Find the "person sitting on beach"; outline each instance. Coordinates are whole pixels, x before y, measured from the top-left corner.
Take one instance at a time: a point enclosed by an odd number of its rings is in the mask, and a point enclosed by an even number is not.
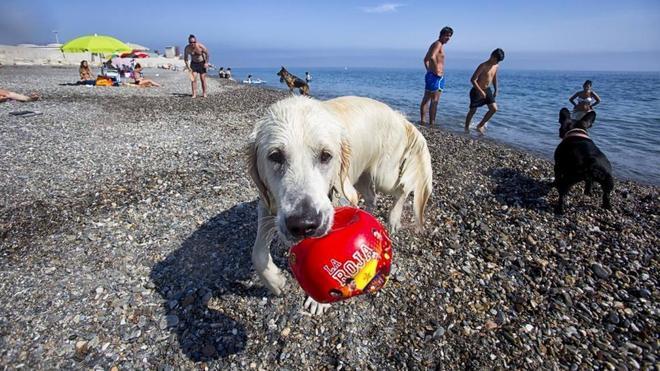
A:
[[[583,85],[583,90],[579,91],[572,95],[569,99],[570,103],[573,104],[574,108],[571,117],[574,120],[580,120],[587,112],[593,111],[593,107],[600,103],[601,101],[600,97],[592,89],[592,80],[586,80]],[[575,99],[578,99],[576,104]]]
[[[224,67],[220,67],[219,71],[218,75],[219,73],[219,78],[224,78],[226,77],[226,73],[224,69]]]
[[[225,72],[225,78],[230,79],[232,79],[232,72],[230,67],[229,66]]]
[[[249,84],[253,83],[252,82],[252,76],[250,73],[247,77],[247,80],[245,82]]]
[[[469,133],[469,126],[473,116],[476,112],[477,108],[484,105],[488,106],[489,110],[483,118],[476,128],[480,133],[484,133],[486,124],[497,111],[497,106],[495,100],[498,91],[497,74],[499,64],[504,58],[504,53],[502,49],[498,48],[491,53],[490,58],[478,66],[471,78],[471,82],[473,86],[469,93],[470,101],[469,111],[468,111],[465,122],[465,131]],[[492,81],[493,91],[490,87]]]
[[[93,85],[95,84],[95,80],[92,76],[91,70],[86,60],[82,60],[79,67],[79,71],[80,79],[77,84],[88,85]]]
[[[308,73],[310,72],[305,72],[305,81],[309,84],[312,80],[312,78],[310,74]]]
[[[142,77],[142,69],[141,64],[137,63],[132,73],[132,77],[134,80],[134,84],[140,87],[160,87],[161,85],[151,80]]]
[[[31,94],[28,96],[17,93],[2,89],[0,89],[0,104],[7,101],[12,100],[23,102],[27,102],[34,101],[40,99],[39,95],[35,93]]]

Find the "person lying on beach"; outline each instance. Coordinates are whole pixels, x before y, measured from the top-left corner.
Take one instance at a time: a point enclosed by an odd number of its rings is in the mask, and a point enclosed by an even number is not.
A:
[[[34,101],[38,100],[40,98],[38,94],[34,93],[28,96],[17,93],[2,89],[0,89],[0,103],[12,100],[23,102],[27,102]]]
[[[601,102],[600,98],[592,89],[592,80],[586,80],[583,85],[583,90],[579,91],[572,95],[569,99],[570,103],[574,106],[573,112],[571,114],[571,118],[574,120],[580,120],[587,112],[593,111],[593,107],[594,107]],[[575,99],[578,99],[576,104]]]
[[[134,68],[134,69],[132,73],[132,77],[134,80],[134,85],[136,85],[140,87],[161,87],[161,85],[151,80],[142,77],[142,69],[141,64],[137,63]]]
[[[96,80],[92,77],[92,73],[87,61],[83,60],[80,64],[79,69],[80,81],[79,79],[78,84],[87,85],[94,85]]]
[[[469,93],[470,101],[469,111],[466,116],[465,125],[465,131],[469,133],[469,126],[473,116],[476,112],[477,108],[487,104],[489,110],[485,115],[476,128],[480,133],[484,133],[486,124],[497,111],[497,106],[495,100],[498,91],[497,76],[497,71],[500,63],[504,58],[504,53],[502,49],[498,48],[491,53],[490,58],[478,66],[471,78],[471,82],[473,86]],[[490,89],[491,82],[493,86],[493,90]]]

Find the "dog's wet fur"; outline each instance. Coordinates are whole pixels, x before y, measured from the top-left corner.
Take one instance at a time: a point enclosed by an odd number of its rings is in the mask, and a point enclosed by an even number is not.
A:
[[[292,93],[294,89],[298,87],[300,94],[305,95],[309,95],[309,86],[307,82],[290,73],[286,70],[284,66],[282,66],[280,71],[276,74],[280,77],[280,82],[285,82]]]
[[[565,203],[565,198],[569,191],[571,186],[585,180],[585,195],[591,194],[592,182],[600,183],[603,192],[602,201],[602,208],[611,209],[610,195],[614,187],[611,163],[588,136],[586,129],[592,126],[597,114],[593,111],[588,113],[580,120],[571,119],[570,111],[566,108],[562,108],[559,115],[560,126],[559,135],[563,140],[557,147],[554,154],[555,164],[554,168],[555,174],[555,180],[553,185],[557,188],[559,195],[559,200],[555,210],[559,214],[564,213]]]

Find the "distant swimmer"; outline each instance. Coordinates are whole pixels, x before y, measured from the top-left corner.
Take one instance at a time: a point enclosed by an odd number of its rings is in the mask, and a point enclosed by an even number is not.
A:
[[[445,86],[444,67],[445,58],[444,45],[447,44],[453,35],[453,28],[446,26],[440,32],[438,40],[432,43],[424,59],[424,65],[426,70],[425,81],[425,89],[423,98],[420,107],[420,115],[421,117],[420,124],[424,125],[427,112],[429,112],[429,124],[433,125],[435,121],[436,117],[437,108],[440,98]]]
[[[498,91],[497,74],[499,64],[504,58],[504,51],[498,47],[491,54],[490,58],[478,66],[471,78],[472,88],[469,93],[470,101],[469,111],[468,111],[465,122],[465,131],[469,133],[469,126],[473,116],[476,112],[477,108],[487,104],[489,110],[483,118],[476,128],[480,133],[484,133],[486,124],[497,111],[497,106],[495,100]],[[493,90],[490,89],[491,82],[493,86]]]
[[[246,80],[243,80],[243,83],[246,84],[258,84],[265,83],[266,81],[259,79],[253,79],[251,74],[249,74]]]
[[[571,114],[571,118],[575,120],[580,120],[587,112],[593,111],[593,107],[594,107],[601,102],[600,98],[592,88],[592,80],[586,80],[583,85],[583,90],[577,92],[570,97],[569,100],[574,107],[573,111]],[[577,104],[575,101],[577,98]]]
[[[191,72],[192,98],[197,98],[197,85],[196,76],[199,75],[202,86],[203,97],[207,97],[206,76],[207,70],[209,67],[209,53],[207,48],[202,44],[197,42],[197,40],[195,36],[191,34],[188,39],[189,44],[185,47],[184,54],[184,62],[186,66]],[[190,56],[190,64],[188,61]]]

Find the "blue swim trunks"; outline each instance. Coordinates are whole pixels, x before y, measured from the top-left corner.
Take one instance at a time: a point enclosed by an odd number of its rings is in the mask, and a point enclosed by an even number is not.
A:
[[[425,90],[432,92],[440,91],[441,93],[444,89],[445,85],[445,80],[444,76],[439,76],[430,71],[425,74]]]

